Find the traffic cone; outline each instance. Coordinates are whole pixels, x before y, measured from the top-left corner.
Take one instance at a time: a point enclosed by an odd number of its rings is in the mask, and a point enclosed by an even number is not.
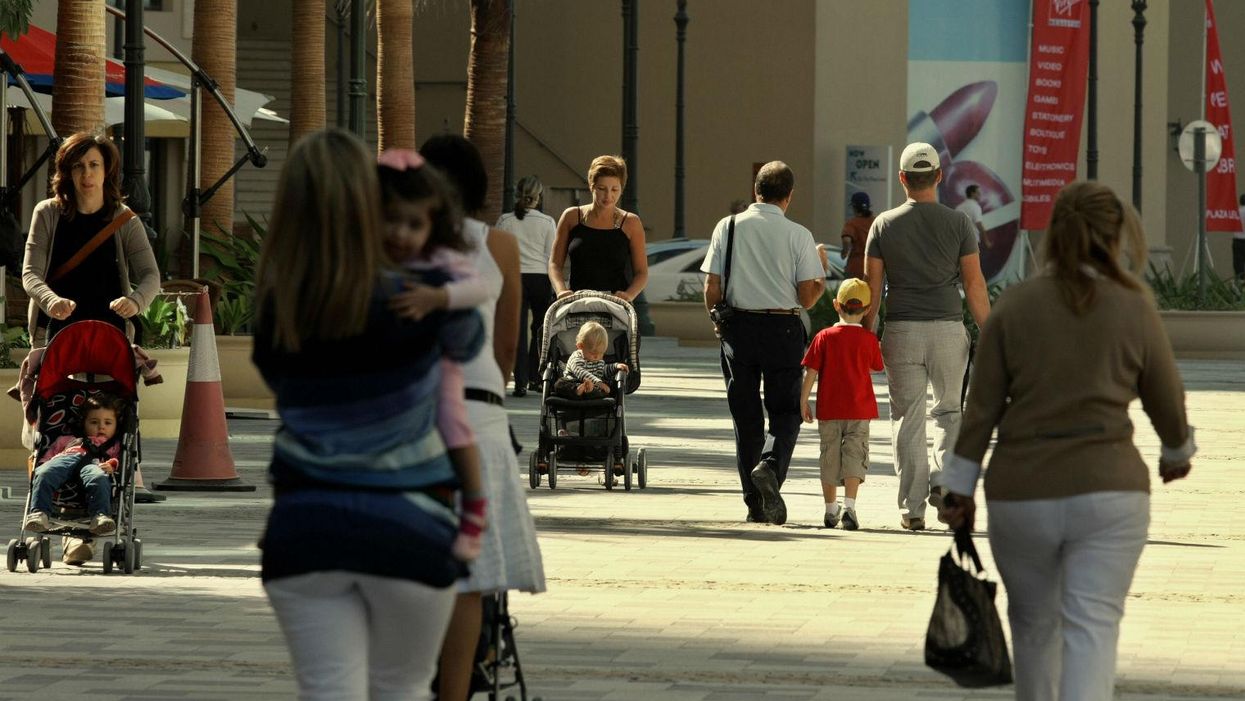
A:
[[[254,491],[257,487],[243,483],[237,473],[229,446],[219,364],[214,333],[212,312],[207,293],[198,294],[195,313],[188,372],[178,444],[169,479],[155,485],[156,490],[185,491]]]

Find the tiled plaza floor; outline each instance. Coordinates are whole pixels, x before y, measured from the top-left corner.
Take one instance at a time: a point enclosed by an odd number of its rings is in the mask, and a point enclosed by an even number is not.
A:
[[[540,596],[516,595],[510,600],[531,692],[548,700],[649,699],[680,701],[895,699],[1007,699],[1010,689],[965,692],[923,666],[923,635],[933,601],[937,562],[950,540],[943,532],[908,533],[899,529],[888,422],[873,422],[870,472],[858,505],[863,529],[853,533],[822,529],[815,430],[803,433],[785,493],[790,514],[786,527],[745,524],[733,462],[732,436],[715,352],[645,339],[644,387],[628,401],[631,445],[649,450],[650,487],[644,491],[607,492],[593,476],[562,475],[556,492],[543,487],[528,494],[541,536],[550,588]],[[231,443],[241,476],[260,487],[253,494],[172,494],[164,504],[137,507],[146,567],[138,576],[103,576],[97,563],[78,569],[59,564],[37,574],[0,572],[0,699],[274,699],[294,696],[287,655],[259,583],[255,542],[270,499],[263,476],[275,421],[231,420]],[[1129,598],[1119,649],[1119,698],[1139,700],[1245,698],[1245,363],[1181,362],[1202,452],[1188,481],[1153,488],[1151,534]],[[23,472],[0,470],[0,486],[13,487],[14,499],[0,501],[1,542],[15,536],[26,485]],[[538,401],[530,397],[508,400],[520,441],[533,443]],[[175,442],[149,440],[144,447],[149,480],[167,476]],[[1158,441],[1140,411],[1134,417],[1143,454],[1155,459]],[[885,379],[874,377],[885,418]]]

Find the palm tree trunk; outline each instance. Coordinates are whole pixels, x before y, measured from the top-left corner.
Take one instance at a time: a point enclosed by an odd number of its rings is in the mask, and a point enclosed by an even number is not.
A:
[[[380,151],[391,148],[416,148],[412,29],[413,11],[412,0],[377,0],[377,125],[378,147]]]
[[[325,0],[294,0],[293,4],[291,97],[289,142],[291,146],[306,134],[324,128],[326,123],[325,45]]]
[[[226,101],[235,106],[237,13],[236,0],[197,0],[194,7],[193,59],[216,83]],[[227,115],[211,97],[205,94],[202,103],[202,147],[201,182],[203,188],[210,187],[230,168],[234,160],[236,133]],[[220,188],[201,210],[201,227],[208,232],[233,234],[234,188],[231,180]],[[200,265],[210,265],[210,259],[202,256]]]
[[[510,185],[503,182],[508,54],[512,0],[471,0],[471,46],[468,67],[468,79],[464,131],[464,136],[476,145],[483,158],[489,182],[488,193],[484,209],[478,216],[485,221],[494,221],[500,214],[503,190]]]
[[[59,0],[57,15],[57,38],[53,84],[52,124],[58,134],[64,136],[81,131],[93,132],[104,129],[104,81],[106,45],[105,38],[105,12],[103,0]]]

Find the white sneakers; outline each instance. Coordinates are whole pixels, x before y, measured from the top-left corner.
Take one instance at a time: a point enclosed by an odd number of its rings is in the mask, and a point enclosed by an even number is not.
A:
[[[108,534],[116,530],[116,523],[110,516],[103,514],[98,514],[91,518],[89,529],[94,535],[103,535]]]
[[[46,532],[50,527],[50,521],[48,515],[41,511],[32,511],[27,516],[23,524],[23,529],[32,532]]]

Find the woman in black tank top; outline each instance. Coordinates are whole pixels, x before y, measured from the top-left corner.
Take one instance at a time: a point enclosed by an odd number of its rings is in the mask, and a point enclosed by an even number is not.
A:
[[[559,222],[549,267],[549,275],[556,294],[560,297],[578,290],[596,290],[614,294],[630,302],[642,291],[647,281],[647,260],[643,227],[638,217],[617,207],[617,203],[626,182],[626,165],[622,159],[614,156],[600,156],[593,161],[588,174],[593,200],[591,206],[567,208]],[[569,256],[571,266],[569,283],[564,277],[563,270]]]

